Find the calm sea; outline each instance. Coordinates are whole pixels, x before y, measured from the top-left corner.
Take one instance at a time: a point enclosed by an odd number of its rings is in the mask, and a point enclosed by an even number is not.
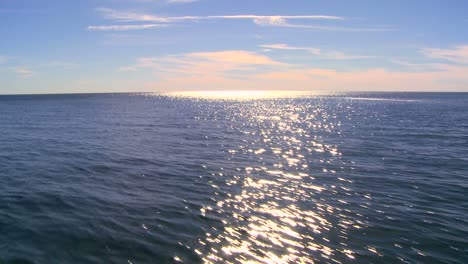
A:
[[[255,100],[220,100],[211,98],[137,94],[0,96],[0,263],[245,263],[250,261],[264,263],[468,263],[468,93],[359,93]]]

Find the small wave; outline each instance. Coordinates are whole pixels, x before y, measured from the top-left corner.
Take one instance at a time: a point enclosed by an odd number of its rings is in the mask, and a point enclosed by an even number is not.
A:
[[[250,100],[273,99],[296,98],[315,96],[319,95],[328,94],[328,93],[319,92],[315,91],[288,91],[256,90],[240,90],[236,91],[195,91],[175,92],[171,92],[163,94],[170,97],[183,98],[207,99],[212,100]]]
[[[355,100],[373,101],[382,101],[399,102],[420,102],[423,100],[409,99],[404,99],[386,98],[375,98],[357,97],[344,97],[344,99]]]

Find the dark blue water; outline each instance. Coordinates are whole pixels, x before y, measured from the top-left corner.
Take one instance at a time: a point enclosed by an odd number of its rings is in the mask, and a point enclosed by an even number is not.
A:
[[[400,93],[356,94],[242,101],[127,94],[87,95],[0,96],[0,263],[235,263],[253,262],[270,263],[468,263],[468,94]]]

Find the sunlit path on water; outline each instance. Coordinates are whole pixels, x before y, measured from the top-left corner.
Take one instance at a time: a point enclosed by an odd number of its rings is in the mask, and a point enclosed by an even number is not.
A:
[[[353,246],[349,245],[349,231],[365,227],[365,221],[361,215],[345,208],[350,201],[358,202],[365,206],[365,200],[372,199],[353,193],[353,182],[342,175],[343,166],[350,166],[342,161],[338,141],[329,142],[325,139],[331,135],[340,139],[341,123],[333,112],[326,112],[319,100],[314,104],[297,103],[288,99],[318,95],[311,92],[283,92],[259,91],[251,92],[238,91],[234,92],[189,92],[173,94],[177,97],[215,100],[226,99],[242,101],[249,99],[281,99],[280,103],[273,100],[232,103],[223,109],[210,109],[209,111],[222,111],[225,115],[221,123],[228,126],[229,133],[237,133],[243,135],[239,145],[232,145],[227,150],[231,165],[236,171],[220,168],[219,173],[214,173],[212,187],[216,190],[213,203],[202,207],[201,213],[204,217],[220,219],[224,226],[220,229],[208,230],[195,251],[207,263],[238,262],[279,263],[312,263],[319,260],[339,263],[343,258],[354,259]],[[376,250],[371,247],[362,250]],[[204,119],[203,112],[198,118]]]
[[[173,97],[184,98],[206,99],[221,100],[249,100],[268,99],[291,98],[295,98],[306,97],[324,94],[331,94],[326,92],[314,91],[279,91],[257,90],[246,90],[244,91],[241,90],[237,91],[189,91],[173,92],[163,93],[164,95]]]

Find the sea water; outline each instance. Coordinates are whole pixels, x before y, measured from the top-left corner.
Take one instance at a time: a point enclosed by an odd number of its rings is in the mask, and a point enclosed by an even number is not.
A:
[[[368,93],[291,96],[278,97],[218,98],[203,95],[111,94],[0,96],[0,263],[244,263],[250,261],[262,263],[468,263],[468,93]]]

